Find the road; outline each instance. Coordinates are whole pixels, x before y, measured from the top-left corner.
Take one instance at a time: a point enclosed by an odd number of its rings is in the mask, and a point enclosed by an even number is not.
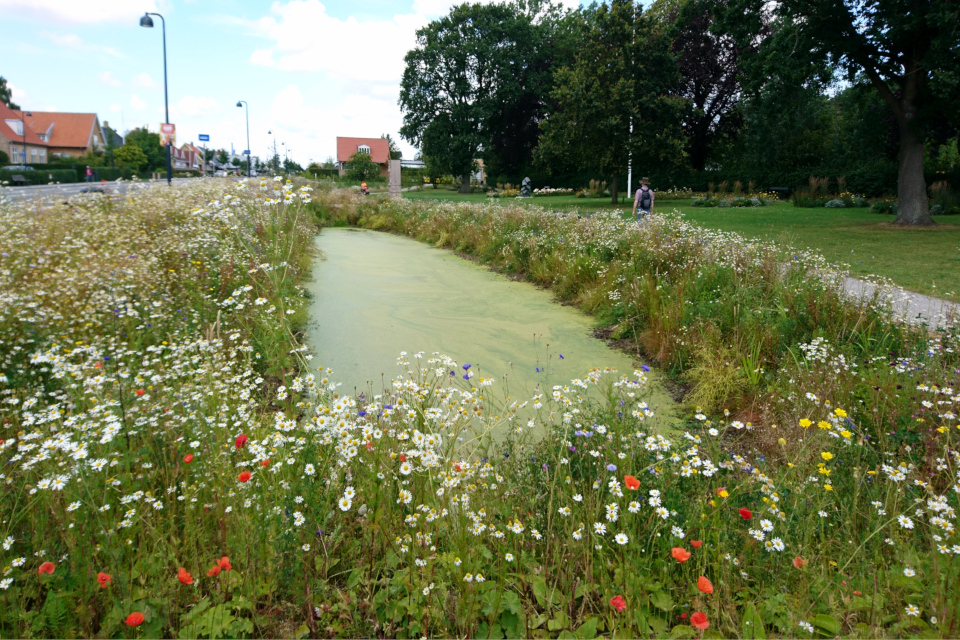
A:
[[[0,198],[9,201],[17,201],[35,198],[56,197],[68,197],[86,192],[86,190],[102,190],[103,193],[124,195],[128,189],[149,185],[160,185],[165,181],[139,181],[135,182],[125,181],[107,182],[58,184],[48,185],[35,185],[19,187],[6,187],[0,188]],[[174,183],[179,183],[191,180],[191,178],[174,178]]]

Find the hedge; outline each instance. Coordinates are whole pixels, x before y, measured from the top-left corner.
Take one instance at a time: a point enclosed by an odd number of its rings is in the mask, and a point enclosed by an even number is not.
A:
[[[13,186],[12,176],[17,175],[23,176],[27,185],[36,185],[54,183],[75,183],[79,181],[77,171],[70,169],[40,170],[29,171],[17,170],[5,170],[0,170],[0,182],[7,182]]]

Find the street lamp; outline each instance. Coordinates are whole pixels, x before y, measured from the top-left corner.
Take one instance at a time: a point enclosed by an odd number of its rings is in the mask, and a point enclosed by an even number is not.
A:
[[[147,12],[140,18],[140,27],[153,28],[154,24],[150,16],[153,15],[160,17],[162,22],[163,44],[164,74],[165,115],[166,124],[169,124],[168,90],[165,29],[165,19],[161,14]],[[166,166],[168,185],[172,185],[172,167],[170,142],[166,145]]]
[[[273,158],[272,158],[274,166],[275,173],[279,173],[278,160],[278,156],[276,146],[276,141],[275,134],[272,133],[272,131],[268,131],[268,135],[273,135]]]
[[[24,167],[26,167],[27,158],[26,147],[26,135],[25,137],[26,130],[24,117],[28,116],[32,117],[32,112],[27,112],[21,111],[21,130],[23,142],[23,146],[22,150],[23,160],[21,164]]]
[[[247,101],[239,100],[236,106],[240,107],[242,103],[245,107],[246,119],[247,142],[246,153],[247,157],[248,169],[248,178],[251,177],[251,159],[249,135],[249,113]]]

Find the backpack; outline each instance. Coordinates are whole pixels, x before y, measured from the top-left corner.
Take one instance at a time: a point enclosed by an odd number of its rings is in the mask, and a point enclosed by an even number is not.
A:
[[[648,210],[651,208],[652,203],[651,190],[647,187],[640,189],[641,197],[640,196],[639,206],[641,209]]]

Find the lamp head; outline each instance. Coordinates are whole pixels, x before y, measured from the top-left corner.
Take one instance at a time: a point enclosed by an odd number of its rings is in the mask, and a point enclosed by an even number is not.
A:
[[[241,107],[242,105],[242,101],[238,101],[236,105],[237,107]]]
[[[150,28],[155,27],[152,18],[146,13],[140,18],[140,26]]]

